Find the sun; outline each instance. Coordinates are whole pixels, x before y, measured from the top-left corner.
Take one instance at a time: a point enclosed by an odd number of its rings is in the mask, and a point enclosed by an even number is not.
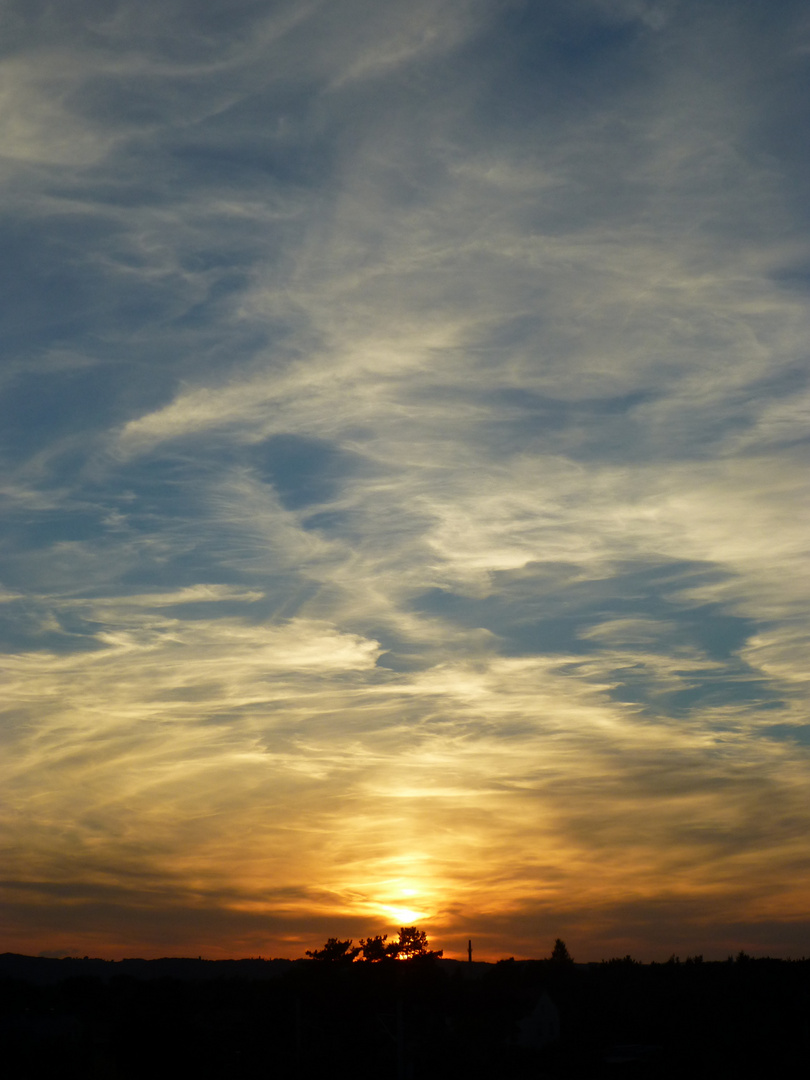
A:
[[[424,884],[412,873],[397,872],[352,887],[358,894],[353,906],[356,910],[361,909],[388,928],[413,926],[431,919],[435,911],[434,889]],[[396,870],[402,869],[397,865]]]
[[[396,923],[400,925],[411,925],[417,921],[422,920],[428,917],[428,913],[410,907],[382,904],[378,905],[380,912],[391,918]]]

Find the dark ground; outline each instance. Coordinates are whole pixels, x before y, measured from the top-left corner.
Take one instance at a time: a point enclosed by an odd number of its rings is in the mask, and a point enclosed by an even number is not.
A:
[[[38,1077],[125,1080],[132,1078],[318,1078],[343,1075],[380,1080],[415,1080],[644,1077],[667,1078],[702,1071],[719,1074],[800,1075],[810,1048],[810,962],[741,958],[727,963],[692,962],[644,965],[627,960],[588,965],[511,960],[489,965],[436,960],[344,965],[309,961],[150,961],[52,960],[0,955],[0,1071],[13,1080],[34,1080]],[[559,1016],[559,1039],[544,1045],[519,1045],[522,1021],[546,993],[545,1018]]]

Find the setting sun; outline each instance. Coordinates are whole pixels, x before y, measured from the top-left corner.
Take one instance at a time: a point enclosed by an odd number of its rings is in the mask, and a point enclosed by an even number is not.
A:
[[[430,917],[427,912],[410,908],[390,905],[380,905],[379,911],[400,924],[407,925],[419,921],[423,921]]]

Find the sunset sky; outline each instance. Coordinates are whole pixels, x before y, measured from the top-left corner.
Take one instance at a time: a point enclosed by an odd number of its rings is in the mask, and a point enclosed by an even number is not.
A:
[[[575,958],[810,954],[810,509],[807,440],[810,411],[810,10],[794,0],[0,0],[0,188],[3,197],[0,404],[0,710],[0,951],[105,956],[300,956],[330,936],[361,937],[417,924],[449,955],[545,957],[559,935]]]

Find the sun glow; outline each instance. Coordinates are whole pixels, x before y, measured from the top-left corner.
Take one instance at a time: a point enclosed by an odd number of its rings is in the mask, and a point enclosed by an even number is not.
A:
[[[423,858],[408,859],[408,872],[379,878],[365,883],[361,886],[354,885],[352,889],[365,894],[364,910],[381,920],[390,927],[413,926],[431,918],[436,909],[434,888],[420,881],[422,865],[414,867],[412,863],[422,864]],[[403,860],[398,858],[400,865]]]
[[[411,925],[417,921],[424,920],[429,917],[429,913],[425,911],[403,906],[389,905],[378,905],[379,911],[396,922],[401,925]]]

